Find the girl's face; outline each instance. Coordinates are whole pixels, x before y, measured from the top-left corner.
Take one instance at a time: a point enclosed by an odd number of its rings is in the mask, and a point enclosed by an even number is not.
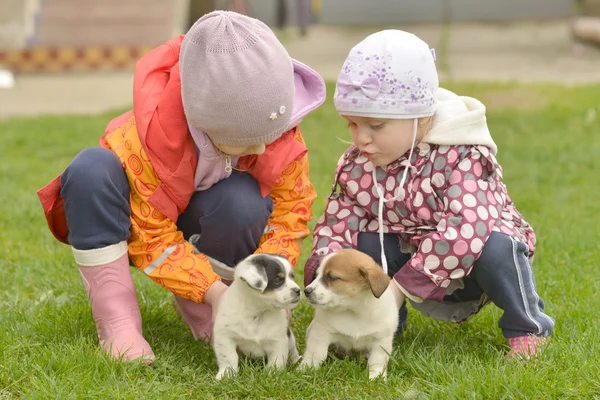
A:
[[[271,144],[277,140],[276,139],[263,144],[250,145],[246,146],[236,146],[220,144],[212,142],[213,144],[218,150],[227,155],[234,156],[238,156],[259,155],[263,154],[266,150],[266,146]]]
[[[266,144],[262,144],[245,146],[236,146],[226,145],[214,143],[215,147],[222,152],[228,155],[235,156],[260,155],[264,153],[266,149]]]
[[[410,150],[413,138],[413,133],[414,119],[379,119],[366,117],[346,116],[342,116],[349,122],[349,126],[354,144],[358,147],[362,154],[371,161],[374,165],[384,168],[395,161]],[[415,145],[423,138],[426,132],[421,121],[419,121]],[[425,118],[428,122],[431,118]]]

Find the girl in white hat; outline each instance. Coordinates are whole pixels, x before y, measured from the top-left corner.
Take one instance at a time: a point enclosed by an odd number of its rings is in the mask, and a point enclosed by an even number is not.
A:
[[[399,332],[406,324],[405,296],[422,313],[437,319],[459,323],[471,317],[491,301],[504,311],[498,323],[511,348],[509,357],[531,357],[552,332],[555,321],[544,312],[544,303],[537,292],[532,267],[536,241],[534,230],[518,211],[502,181],[502,169],[495,157],[497,149],[486,124],[485,105],[473,98],[460,96],[438,87],[434,50],[415,35],[397,30],[385,30],[369,36],[351,50],[338,78],[334,99],[336,110],[348,123],[354,143],[338,161],[333,189],[326,205],[326,211],[315,227],[313,250],[305,268],[305,285],[313,280],[320,261],[326,255],[343,248],[355,248],[372,256],[393,279],[389,288],[395,292],[400,314]]]

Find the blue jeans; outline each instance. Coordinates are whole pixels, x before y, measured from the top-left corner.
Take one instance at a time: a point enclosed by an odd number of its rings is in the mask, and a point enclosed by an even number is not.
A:
[[[81,250],[97,249],[129,239],[131,226],[130,217],[131,211],[129,203],[130,189],[129,183],[120,161],[116,155],[109,150],[101,148],[88,148],[78,154],[64,172],[61,178],[61,195],[65,202],[65,211],[69,234],[69,242],[75,248]],[[177,225],[187,239],[193,234],[201,234],[202,238],[198,245],[200,251],[232,267],[246,257],[254,253],[273,210],[273,203],[270,196],[263,198],[258,184],[250,174],[233,172],[229,178],[221,181],[204,191],[194,193],[186,210],[178,218]]]

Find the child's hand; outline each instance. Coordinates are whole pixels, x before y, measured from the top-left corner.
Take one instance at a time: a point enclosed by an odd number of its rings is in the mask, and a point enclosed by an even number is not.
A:
[[[204,298],[204,302],[211,305],[212,309],[212,321],[214,322],[218,309],[219,303],[223,294],[227,290],[228,286],[220,281],[215,281],[208,289],[205,294]]]
[[[398,309],[399,309],[404,302],[405,300],[405,296],[399,288],[398,286],[393,279],[389,281],[388,290],[391,290],[394,295],[396,301],[396,305]]]

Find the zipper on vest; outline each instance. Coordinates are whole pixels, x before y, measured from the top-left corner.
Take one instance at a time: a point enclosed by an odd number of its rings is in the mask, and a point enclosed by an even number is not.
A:
[[[226,155],[225,157],[225,161],[226,167],[225,165],[225,170],[227,173],[232,172],[232,168],[231,157],[230,155]]]

